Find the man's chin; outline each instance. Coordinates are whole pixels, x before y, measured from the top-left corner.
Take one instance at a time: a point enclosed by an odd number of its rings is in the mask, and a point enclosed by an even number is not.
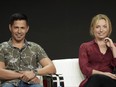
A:
[[[16,40],[16,42],[21,42],[25,39],[18,38],[14,40]]]

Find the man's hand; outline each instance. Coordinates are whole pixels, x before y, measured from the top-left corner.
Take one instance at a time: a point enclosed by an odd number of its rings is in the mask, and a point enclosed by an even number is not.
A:
[[[33,71],[21,71],[19,72],[23,74],[23,75],[21,79],[22,80],[25,82],[27,82],[34,78],[35,78],[36,75],[35,74]]]
[[[27,83],[32,84],[36,84],[40,83],[40,79],[37,77],[35,77]]]

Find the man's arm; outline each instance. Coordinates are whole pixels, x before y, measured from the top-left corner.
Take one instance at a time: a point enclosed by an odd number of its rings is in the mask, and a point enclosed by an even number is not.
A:
[[[43,67],[37,70],[38,71],[38,75],[45,75],[52,74],[56,73],[56,69],[52,61],[48,58],[44,58],[40,60],[40,63],[42,66]]]
[[[36,71],[34,69],[33,72],[32,71],[25,71],[23,73],[24,74],[24,77],[26,76],[27,77],[29,78],[33,76],[33,73],[35,73],[35,75],[41,75],[42,77],[43,75],[53,74],[56,73],[56,69],[52,61],[49,58],[44,58],[40,60],[40,62],[39,62],[42,65],[42,68],[38,68],[38,69],[36,69]],[[41,82],[40,79],[37,78],[37,77],[32,78],[28,81],[29,83],[40,83]],[[37,71],[37,72],[36,71]],[[36,73],[35,72],[36,72]],[[24,79],[23,80],[24,80]]]
[[[5,67],[5,63],[4,62],[0,62],[0,79],[9,80],[14,79],[18,79],[22,78],[23,74],[10,70],[6,70]]]

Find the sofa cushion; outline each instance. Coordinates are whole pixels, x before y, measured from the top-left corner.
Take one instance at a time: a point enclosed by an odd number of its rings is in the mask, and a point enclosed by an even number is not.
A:
[[[79,63],[78,62],[78,58],[69,58],[71,59],[67,58],[69,59],[59,59],[53,60],[53,62],[56,68],[57,74],[62,74],[64,78],[64,83],[65,87],[79,87],[80,82],[84,79],[84,77],[80,70]]]

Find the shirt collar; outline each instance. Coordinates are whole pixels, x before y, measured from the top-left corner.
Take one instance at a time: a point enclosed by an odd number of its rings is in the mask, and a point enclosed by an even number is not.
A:
[[[14,47],[12,41],[11,37],[8,42],[8,44],[12,47]],[[29,46],[30,45],[26,39],[24,41],[24,47],[27,46]]]

